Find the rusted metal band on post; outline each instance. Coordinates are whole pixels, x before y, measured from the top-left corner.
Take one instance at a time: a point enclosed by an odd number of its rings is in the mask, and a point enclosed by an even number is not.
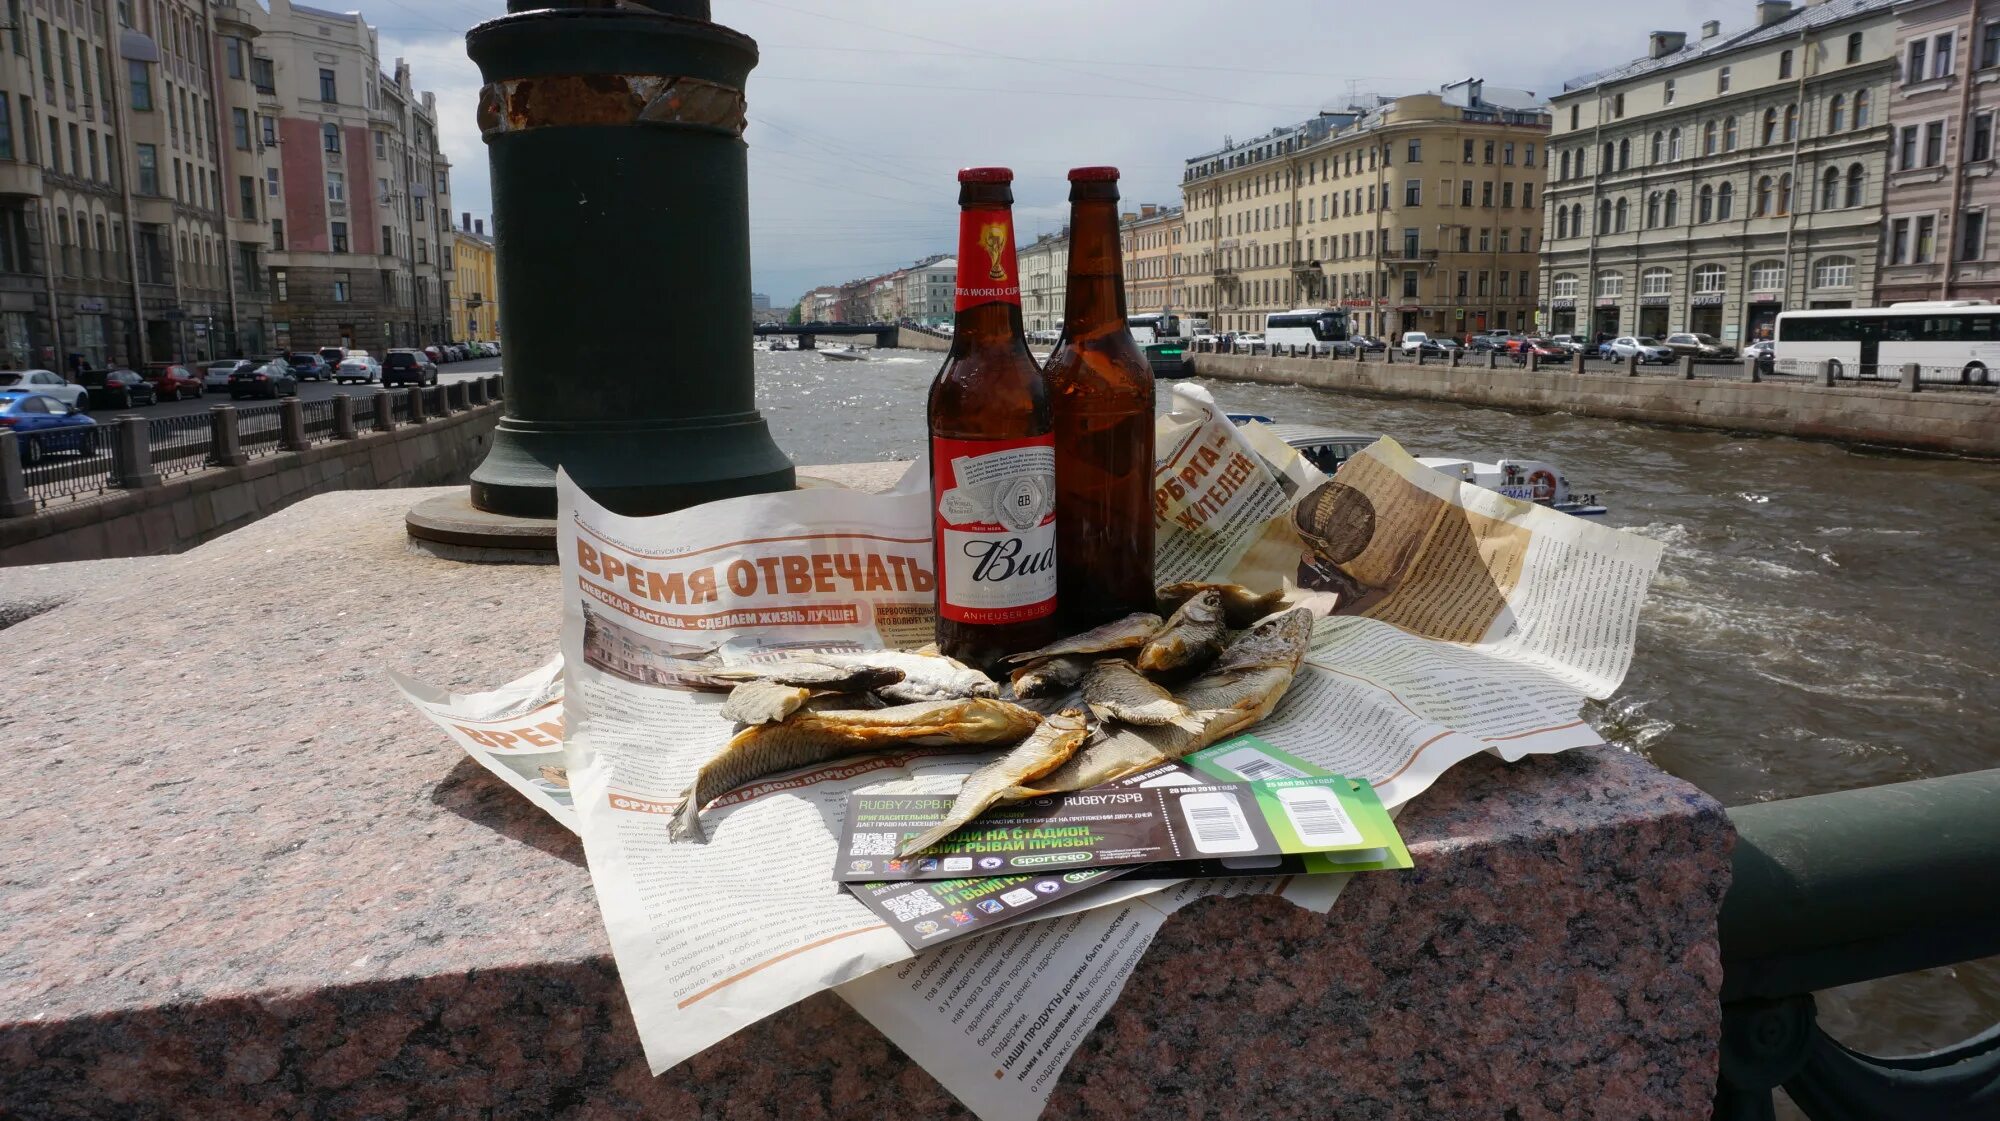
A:
[[[745,99],[743,90],[692,77],[657,75],[586,74],[537,76],[504,80],[481,88],[477,119],[484,138],[548,127],[589,127],[646,124],[707,129],[741,137],[745,127]]]

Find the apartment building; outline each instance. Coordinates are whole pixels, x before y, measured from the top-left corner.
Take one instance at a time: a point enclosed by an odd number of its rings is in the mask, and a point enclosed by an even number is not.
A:
[[[448,163],[437,147],[435,97],[414,89],[409,66],[398,58],[387,73],[382,69],[376,30],[357,13],[339,13],[282,0],[268,0],[270,10],[238,9],[237,25],[256,30],[240,47],[248,63],[240,78],[232,65],[225,83],[251,99],[245,112],[232,108],[231,135],[240,157],[237,205],[250,214],[249,198],[260,185],[270,244],[266,258],[275,347],[338,345],[376,350],[437,342],[452,337],[452,239]],[[244,184],[253,167],[262,179]]]
[[[930,326],[952,322],[955,312],[954,290],[957,264],[956,257],[933,255],[917,262],[900,275],[902,315],[911,321]]]
[[[1033,242],[1018,249],[1018,272],[1021,283],[1021,303],[1025,331],[1060,331],[1063,324],[1069,250],[1069,230],[1065,227],[1059,232],[1038,235]]]
[[[1353,330],[1378,336],[1410,331],[1457,336],[1497,327],[1524,329],[1531,319],[1541,227],[1542,156],[1550,121],[1532,92],[1497,88],[1474,78],[1427,93],[1375,100],[1191,158],[1184,173],[1180,283],[1187,312],[1207,315],[1216,330],[1261,331],[1266,313],[1302,306],[1345,306]]]
[[[1175,293],[1180,245],[1182,208],[1142,203],[1138,212],[1121,214],[1121,241],[1127,313],[1164,312],[1179,307]]]
[[[491,340],[500,338],[501,321],[497,290],[497,262],[495,242],[485,229],[485,219],[476,219],[468,212],[462,214],[459,226],[452,236],[450,248],[453,258],[451,294],[451,338],[463,340]]]
[[[1991,227],[2000,217],[2000,176],[1995,153],[1996,115],[2000,115],[2000,3],[1995,0],[1909,0],[1895,5],[1894,73],[1882,260],[1875,291],[1876,302],[1947,299],[2000,299],[2000,252]]]
[[[1653,32],[1644,57],[1571,82],[1555,97],[1541,300],[1546,330],[1598,337],[1694,330],[1736,345],[1767,335],[1781,309],[1865,305],[1873,292],[1882,231],[1884,183],[1895,37],[1894,0],[1821,0],[1796,8],[1781,0],[1755,3],[1751,27],[1726,34],[1711,20],[1694,42],[1680,32]]]

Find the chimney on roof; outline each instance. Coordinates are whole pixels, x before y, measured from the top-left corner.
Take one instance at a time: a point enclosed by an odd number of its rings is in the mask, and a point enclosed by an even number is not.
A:
[[[1658,59],[1682,49],[1686,41],[1685,32],[1669,31],[1653,31],[1649,37],[1649,58]]]
[[[473,219],[473,229],[474,233],[480,236],[484,237],[484,219]]]
[[[1703,23],[1701,27],[1701,37],[1703,41],[1717,37],[1720,32],[1720,23],[1714,19]]]
[[[1792,13],[1792,7],[1788,0],[1758,0],[1756,7],[1757,26],[1762,27],[1768,26],[1788,18]]]
[[[1141,217],[1147,219],[1155,217],[1159,210],[1158,204],[1141,204]]]
[[[472,221],[470,212],[462,212],[461,217],[461,229],[470,231]]]

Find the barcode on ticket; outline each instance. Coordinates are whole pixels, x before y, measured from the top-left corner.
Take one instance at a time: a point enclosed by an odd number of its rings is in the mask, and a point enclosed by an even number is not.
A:
[[[920,890],[886,898],[881,901],[888,908],[898,921],[909,922],[921,916],[942,910],[943,906],[926,891]]]
[[[864,832],[854,834],[851,855],[856,857],[877,856],[894,856],[899,834],[891,832]]]

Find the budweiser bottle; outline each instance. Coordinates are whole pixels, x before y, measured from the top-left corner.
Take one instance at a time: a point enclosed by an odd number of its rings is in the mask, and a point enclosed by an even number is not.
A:
[[[931,386],[928,403],[929,446],[935,520],[937,639],[942,652],[985,670],[1005,655],[1040,646],[1056,638],[1057,574],[1055,462],[1050,405],[1045,383],[1024,338],[1011,206],[1011,170],[973,167],[959,171],[961,216],[955,300],[955,329],[950,354]]]
[[[1063,333],[1045,369],[1054,410],[1058,522],[1059,598],[1066,626],[1079,630],[1132,612],[1154,610],[1153,411],[1154,381],[1147,361],[1127,327],[1118,213],[1117,169],[1087,166],[1070,170],[1072,221]]]

